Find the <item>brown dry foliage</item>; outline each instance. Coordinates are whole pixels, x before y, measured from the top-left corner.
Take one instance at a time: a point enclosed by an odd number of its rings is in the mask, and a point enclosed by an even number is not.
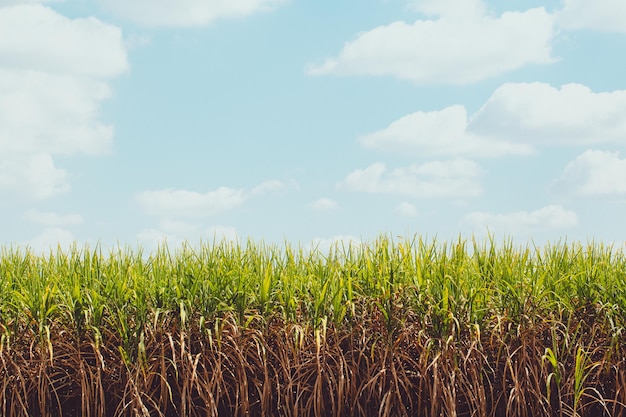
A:
[[[503,320],[496,320],[480,334],[469,329],[454,332],[446,339],[430,337],[428,325],[409,316],[389,331],[377,308],[373,308],[349,329],[337,329],[330,325],[317,330],[274,319],[255,318],[245,327],[239,325],[234,317],[227,315],[210,326],[182,329],[174,319],[157,329],[147,327],[145,331],[145,355],[125,362],[120,350],[119,336],[103,330],[100,344],[87,331],[80,340],[69,329],[51,328],[52,358],[48,347],[25,331],[0,350],[0,415],[8,417],[31,416],[355,416],[626,416],[626,344],[614,342],[598,325],[570,328],[562,321],[546,321],[526,326],[517,326]],[[545,358],[546,348],[557,349],[559,381],[549,375],[556,371]],[[582,381],[576,375],[577,352],[585,352],[585,362],[579,365],[584,372]]]

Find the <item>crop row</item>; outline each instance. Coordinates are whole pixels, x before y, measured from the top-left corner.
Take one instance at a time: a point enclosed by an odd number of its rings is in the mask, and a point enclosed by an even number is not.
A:
[[[626,316],[626,256],[621,252],[599,244],[563,243],[539,247],[460,239],[452,243],[382,236],[368,245],[336,246],[326,253],[300,247],[228,242],[182,247],[172,253],[165,245],[151,255],[121,249],[104,254],[101,249],[77,248],[40,255],[18,248],[4,248],[0,255],[0,375],[2,415],[62,414],[63,404],[86,415],[192,415],[182,404],[194,405],[206,415],[374,415],[441,415],[464,411],[479,415],[526,415],[541,414],[576,415],[579,411],[621,413],[625,394],[616,382],[626,380],[622,334]]]

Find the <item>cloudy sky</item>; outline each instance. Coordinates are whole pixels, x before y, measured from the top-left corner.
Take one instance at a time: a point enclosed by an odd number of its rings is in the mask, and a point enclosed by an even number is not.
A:
[[[462,235],[513,237],[516,241],[594,240],[623,243],[626,238],[626,8],[625,0],[315,0],[0,0],[0,245],[29,245],[36,249],[73,242],[139,245],[151,250],[164,238],[172,245],[221,237],[283,242],[327,242],[333,239],[372,239],[382,233],[403,236],[421,235],[446,240]]]

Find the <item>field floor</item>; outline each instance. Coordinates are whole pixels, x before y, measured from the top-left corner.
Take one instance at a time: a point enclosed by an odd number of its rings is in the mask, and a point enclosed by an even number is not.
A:
[[[225,243],[169,251],[166,247],[151,255],[125,250],[104,254],[97,248],[37,255],[22,249],[3,249],[0,255],[0,416],[619,416],[626,415],[626,342],[623,336],[626,313],[626,256],[600,244],[557,244],[539,248],[461,240],[450,243],[426,242],[417,237],[395,241],[383,236],[369,245],[336,248],[326,253],[290,247]]]

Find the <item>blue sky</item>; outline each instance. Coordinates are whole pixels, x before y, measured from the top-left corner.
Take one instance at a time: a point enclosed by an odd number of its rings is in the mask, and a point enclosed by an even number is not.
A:
[[[140,245],[149,250],[166,238],[170,246],[220,237],[322,244],[338,240],[370,240],[382,233],[409,237],[415,234],[446,240],[462,235],[511,237],[520,243],[591,239],[623,245],[626,228],[623,216],[626,206],[626,4],[621,0],[490,1],[474,0],[183,0],[0,0],[0,244],[43,248],[71,242]]]

